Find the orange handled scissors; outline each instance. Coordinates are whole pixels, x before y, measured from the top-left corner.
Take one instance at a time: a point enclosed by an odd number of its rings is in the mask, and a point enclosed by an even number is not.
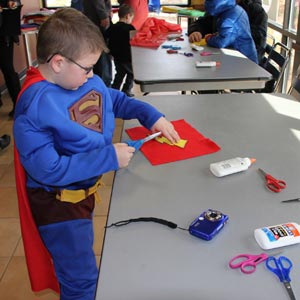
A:
[[[279,180],[275,178],[269,174],[266,173],[266,172],[259,168],[258,170],[263,174],[266,180],[266,187],[270,190],[277,193],[282,191],[282,190],[286,188],[286,182],[282,180]]]

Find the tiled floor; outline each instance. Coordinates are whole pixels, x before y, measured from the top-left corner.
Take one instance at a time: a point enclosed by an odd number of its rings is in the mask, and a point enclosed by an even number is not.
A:
[[[2,97],[3,105],[0,109],[0,137],[4,134],[10,134],[12,141],[8,148],[0,151],[0,294],[1,299],[14,300],[51,300],[58,299],[58,295],[51,291],[35,294],[31,290],[25,260],[19,222],[16,190],[15,188],[13,150],[12,120],[7,116],[12,107],[12,103],[8,95],[4,94]],[[94,216],[95,239],[94,250],[99,263],[100,259],[104,230],[109,204],[114,173],[111,172],[103,176],[105,186],[100,189],[100,195],[102,199],[102,203],[96,206]],[[114,142],[119,141],[123,122],[120,120],[116,120],[116,129],[114,138]],[[138,98],[142,96],[139,88],[135,86],[134,92]]]

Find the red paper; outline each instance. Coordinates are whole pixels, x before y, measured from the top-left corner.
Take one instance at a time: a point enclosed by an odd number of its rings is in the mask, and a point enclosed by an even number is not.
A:
[[[205,137],[183,119],[171,122],[180,136],[180,138],[188,141],[185,146],[185,148],[181,148],[176,146],[171,146],[167,144],[162,144],[157,141],[153,140],[145,143],[140,149],[145,156],[150,162],[153,165],[157,165],[187,159],[212,153],[219,151],[221,148],[214,142],[208,138]],[[125,130],[132,140],[142,139],[152,133],[144,127],[141,126]]]
[[[167,38],[168,34],[173,33],[181,33],[182,31],[180,25],[167,22],[162,19],[152,18],[147,18],[140,30],[138,30],[134,36],[130,41],[131,46],[138,46],[143,47],[158,48]]]

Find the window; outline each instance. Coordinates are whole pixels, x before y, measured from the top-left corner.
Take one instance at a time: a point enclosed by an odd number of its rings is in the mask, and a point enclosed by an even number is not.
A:
[[[71,4],[71,0],[43,0],[43,7],[48,8],[67,7],[69,7]]]
[[[292,0],[291,5],[290,24],[290,28],[288,28],[295,32],[297,31],[299,16],[299,6],[300,0]]]
[[[179,5],[188,6],[189,0],[160,0],[160,4],[164,6],[167,5]],[[118,6],[119,4],[117,0],[111,0],[112,5],[114,6]]]
[[[285,0],[270,0],[265,2],[269,3],[268,4],[268,11],[267,11],[269,19],[274,22],[278,24],[283,25],[284,15],[285,4]]]

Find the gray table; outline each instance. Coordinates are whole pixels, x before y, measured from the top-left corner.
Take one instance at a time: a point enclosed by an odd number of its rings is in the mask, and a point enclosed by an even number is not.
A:
[[[139,47],[131,47],[132,55],[132,60],[135,82],[140,85],[141,91],[146,93],[151,92],[179,91],[202,90],[246,89],[259,89],[265,87],[265,82],[271,79],[271,74],[266,71],[262,68],[242,55],[237,51],[226,49],[220,49],[205,47],[205,51],[211,51],[220,53],[221,54],[205,57],[200,56],[199,52],[193,52],[195,57],[187,57],[183,55],[175,54],[167,54],[165,49],[160,48],[154,49]],[[195,62],[200,60],[205,61],[220,61],[222,66],[215,68],[195,68]],[[186,36],[184,36],[185,40],[181,42],[166,41],[164,44],[181,46],[182,50],[179,51],[192,52]]]
[[[231,258],[240,253],[258,254],[262,252],[254,238],[253,231],[257,228],[291,221],[300,222],[300,203],[281,204],[281,200],[300,197],[300,104],[281,95],[251,94],[225,94],[221,95],[180,96],[148,96],[147,100],[166,114],[170,120],[183,118],[204,135],[212,139],[222,147],[221,151],[213,154],[168,164],[152,166],[140,151],[135,155],[129,167],[118,171],[115,178],[108,220],[108,224],[125,219],[147,216],[157,217],[172,221],[185,228],[202,212],[209,208],[220,210],[229,216],[229,221],[218,235],[210,241],[205,241],[192,236],[188,232],[170,228],[154,223],[136,223],[117,228],[106,229],[96,300],[103,300],[192,300],[196,299],[211,300],[230,300],[234,299],[253,300],[267,299],[280,300],[289,299],[285,288],[273,274],[266,270],[263,263],[258,266],[254,274],[246,275],[237,270],[230,269],[228,263]],[[210,163],[239,156],[244,157],[255,157],[258,161],[245,172],[221,178],[214,177],[209,170]],[[285,248],[270,250],[271,254],[281,252],[293,261],[294,267],[291,273],[292,284],[296,297],[300,299],[300,245],[293,245]],[[283,179],[287,182],[287,189],[278,194],[271,192],[264,187],[264,182],[258,171],[258,167],[264,169],[276,177]],[[130,128],[139,124],[135,121],[127,121],[124,126]],[[123,139],[129,138],[124,132]]]

